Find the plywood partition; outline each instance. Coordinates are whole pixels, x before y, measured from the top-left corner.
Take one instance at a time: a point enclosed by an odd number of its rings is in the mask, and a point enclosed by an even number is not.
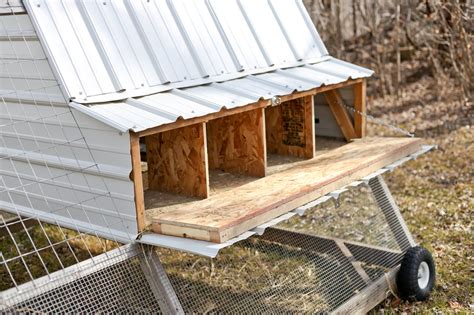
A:
[[[357,137],[361,138],[366,136],[366,116],[362,115],[366,113],[366,81],[365,79],[360,82],[353,85],[354,92],[354,105],[356,112],[354,115],[354,126]]]
[[[149,189],[202,198],[207,198],[209,193],[207,153],[206,144],[206,128],[204,123],[197,124],[152,135],[146,137],[148,172],[148,179]]]
[[[284,155],[290,155],[309,159],[314,157],[315,153],[314,115],[313,96],[309,95],[301,98],[284,102],[281,105],[267,108],[265,113],[267,149],[269,153]]]
[[[266,155],[264,109],[259,108],[254,110],[244,112],[218,119],[212,120],[207,123],[207,142],[209,162],[209,167],[213,169],[219,169],[231,173],[245,174],[252,176],[263,177],[266,173]]]

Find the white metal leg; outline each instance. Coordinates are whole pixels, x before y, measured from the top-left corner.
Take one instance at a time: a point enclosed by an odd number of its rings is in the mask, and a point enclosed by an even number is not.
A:
[[[144,245],[135,245],[141,247],[142,252],[140,256],[140,264],[153,292],[159,303],[163,314],[184,314],[184,312],[177,296],[155,250],[152,246]]]

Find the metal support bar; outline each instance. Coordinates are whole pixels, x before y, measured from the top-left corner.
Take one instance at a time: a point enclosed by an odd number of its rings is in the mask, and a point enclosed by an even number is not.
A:
[[[160,308],[163,314],[184,314],[184,311],[169,279],[153,246],[145,245],[136,245],[141,247],[142,252],[139,256],[140,260],[140,264],[146,278],[160,306]]]
[[[417,246],[401,214],[399,209],[394,200],[388,188],[381,175],[379,175],[369,180],[369,185],[373,195],[379,207],[383,213],[392,232],[401,250],[406,252],[410,247]]]
[[[387,268],[393,268],[399,264],[403,257],[403,252],[393,251],[389,249],[381,248],[374,246],[363,244],[359,244],[354,242],[350,242],[344,241],[345,244],[354,257],[356,261],[364,262],[369,265],[376,265],[381,266]]]

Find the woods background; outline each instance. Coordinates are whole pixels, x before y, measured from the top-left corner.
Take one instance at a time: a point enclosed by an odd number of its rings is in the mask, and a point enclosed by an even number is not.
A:
[[[305,0],[308,10],[331,54],[367,66],[375,70],[378,84],[374,92],[383,95],[400,93],[400,85],[423,75],[429,75],[435,77],[438,84],[443,85],[446,80],[453,80],[462,87],[465,98],[472,96],[473,87],[472,44],[474,42],[473,1],[469,0],[311,0]],[[405,62],[418,63],[416,71],[409,71],[401,65]]]

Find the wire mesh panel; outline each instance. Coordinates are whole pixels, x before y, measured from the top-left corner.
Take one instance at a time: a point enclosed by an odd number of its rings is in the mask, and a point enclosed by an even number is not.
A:
[[[0,1],[1,10],[0,19],[0,312],[63,313],[158,313],[160,308],[143,272],[138,254],[129,247],[122,247],[123,243],[133,242],[137,233],[133,188],[129,177],[130,169],[129,136],[98,122],[88,119],[70,108],[51,67],[30,19],[24,10],[17,10],[22,4],[18,1]]]
[[[0,208],[16,215],[37,219],[95,235],[123,242],[130,242],[136,237],[137,229],[132,182],[129,177],[131,168],[129,136],[74,111],[69,105],[55,76],[28,14],[0,14]]]
[[[115,313],[154,314],[160,312],[160,307],[149,285],[141,268],[137,248],[129,246],[124,246],[97,257],[90,261],[73,266],[15,288],[2,292],[2,304],[0,310],[6,312],[61,313]]]
[[[157,313],[160,309],[157,298],[153,293],[142,269],[139,247],[130,245],[120,246],[116,243],[31,219],[17,218],[2,212],[2,224],[0,224],[0,247],[1,251],[0,268],[0,312],[67,313]]]
[[[400,262],[403,255],[384,215],[371,196],[369,187],[364,185],[343,193],[337,206],[331,201],[327,202],[307,211],[302,217],[298,216],[267,229],[263,236],[256,236],[221,251],[216,258],[212,259],[160,248],[158,253],[165,269],[185,311],[201,313],[211,312],[222,313],[320,313],[334,310],[382,277]]]
[[[160,311],[160,301],[172,298],[171,304],[186,313],[318,313],[336,310],[372,285],[384,281],[384,275],[393,271],[402,259],[403,254],[389,221],[365,184],[344,192],[337,203],[331,200],[266,230],[263,235],[249,238],[223,250],[213,259],[161,248],[155,249],[168,277],[153,271],[162,267],[146,251],[137,245],[119,246],[115,243],[62,228],[48,224],[33,224],[26,226],[27,219],[14,220],[3,218],[3,227],[2,246],[1,276],[8,288],[1,293],[3,310],[11,311],[93,313],[101,312],[138,313],[156,313]],[[45,241],[47,236],[63,265],[54,263],[55,254]],[[28,249],[27,231],[38,250]],[[44,261],[48,272],[42,270],[39,256]],[[14,222],[26,225],[17,231]],[[68,262],[73,256],[78,258],[79,263]],[[16,247],[25,251],[21,256],[16,253]]]

